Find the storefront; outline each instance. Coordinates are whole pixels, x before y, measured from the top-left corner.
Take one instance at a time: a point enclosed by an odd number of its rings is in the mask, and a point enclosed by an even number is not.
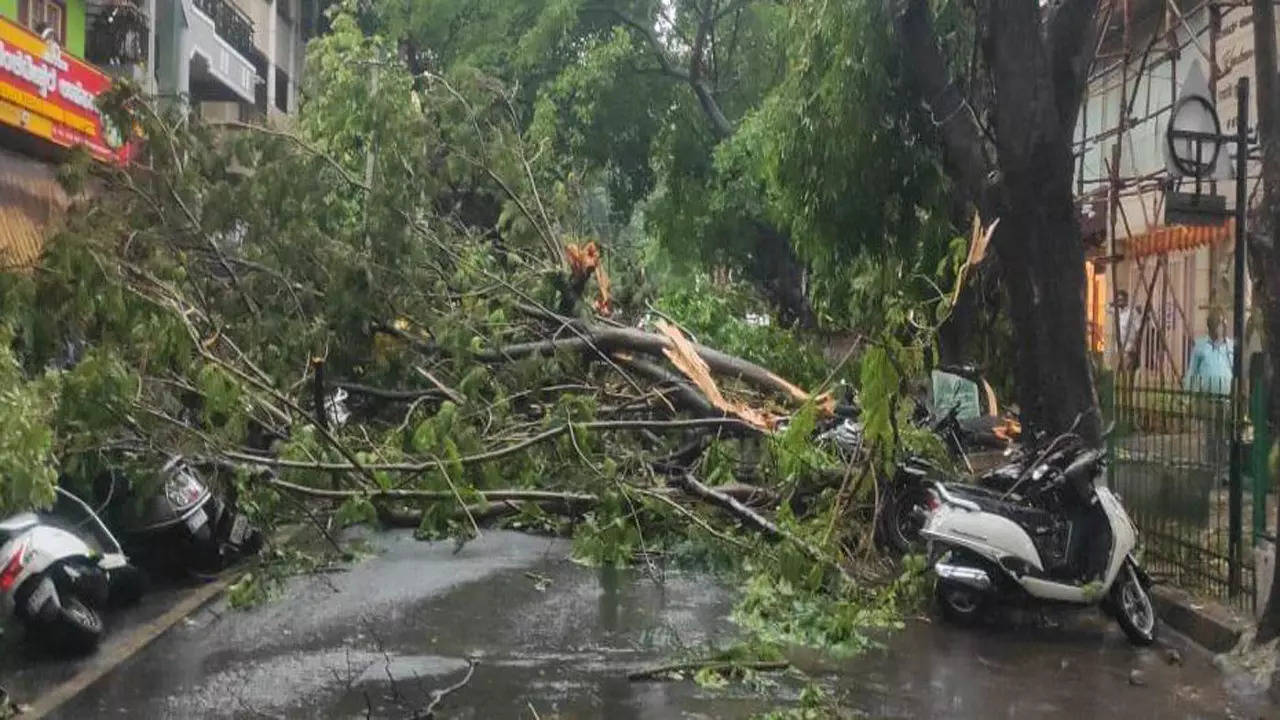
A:
[[[84,7],[73,3],[58,6],[63,15],[43,14],[58,24],[43,24],[44,38],[18,20],[45,5],[19,0],[13,17],[0,16],[0,270],[28,267],[38,259],[46,235],[67,205],[67,197],[56,181],[56,162],[71,148],[82,147],[100,162],[126,163],[131,152],[123,137],[99,111],[95,102],[111,85],[109,76],[72,54],[58,41],[68,39],[71,29],[78,33],[78,47],[84,48]]]

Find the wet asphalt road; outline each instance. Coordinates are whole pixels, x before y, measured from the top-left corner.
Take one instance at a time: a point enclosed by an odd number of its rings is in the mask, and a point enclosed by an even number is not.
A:
[[[742,687],[706,691],[689,682],[628,682],[626,670],[733,640],[731,591],[701,577],[671,573],[661,586],[630,572],[591,571],[566,561],[567,543],[511,533],[489,532],[456,554],[450,543],[421,544],[404,532],[377,536],[382,552],[345,573],[294,579],[282,599],[248,612],[230,611],[217,602],[190,617],[57,711],[57,718],[405,718],[426,704],[430,690],[451,685],[466,675],[469,658],[480,661],[470,682],[443,700],[436,716],[446,718],[586,718],[746,718],[794,699],[799,684],[786,678],[768,695]],[[1180,650],[1182,663],[1169,665],[1164,648],[1134,650],[1114,627],[1087,613],[1069,620],[1062,629],[961,631],[919,619],[884,639],[884,647],[848,661],[800,660],[850,707],[873,718],[974,718],[1280,718],[1280,712],[1244,678],[1226,678],[1213,667],[1209,656],[1167,632],[1168,643]],[[1133,669],[1141,670],[1146,685],[1130,684]]]

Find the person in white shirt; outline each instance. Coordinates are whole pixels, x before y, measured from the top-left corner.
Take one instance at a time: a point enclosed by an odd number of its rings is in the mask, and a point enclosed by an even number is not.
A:
[[[1117,290],[1112,305],[1115,310],[1115,323],[1112,347],[1112,363],[1117,371],[1129,370],[1132,363],[1131,354],[1133,350],[1134,330],[1133,326],[1134,316],[1128,304],[1129,298],[1126,290]]]

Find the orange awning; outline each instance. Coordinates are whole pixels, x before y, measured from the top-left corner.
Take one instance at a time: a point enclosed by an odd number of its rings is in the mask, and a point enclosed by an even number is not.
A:
[[[1180,250],[1189,250],[1231,240],[1234,235],[1234,219],[1230,219],[1221,226],[1194,226],[1178,225],[1159,227],[1140,235],[1130,237],[1127,241],[1127,258],[1137,258]]]

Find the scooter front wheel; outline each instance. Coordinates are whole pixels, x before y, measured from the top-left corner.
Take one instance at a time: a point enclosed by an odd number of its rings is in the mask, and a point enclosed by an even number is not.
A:
[[[936,598],[944,618],[949,621],[958,625],[969,626],[976,624],[982,616],[986,603],[987,598],[984,593],[976,589],[961,584],[939,580],[936,585],[935,590]]]
[[[1112,609],[1121,628],[1132,643],[1142,646],[1151,645],[1155,640],[1157,620],[1153,604],[1147,591],[1139,579],[1131,564],[1126,563],[1112,587],[1111,594]]]

